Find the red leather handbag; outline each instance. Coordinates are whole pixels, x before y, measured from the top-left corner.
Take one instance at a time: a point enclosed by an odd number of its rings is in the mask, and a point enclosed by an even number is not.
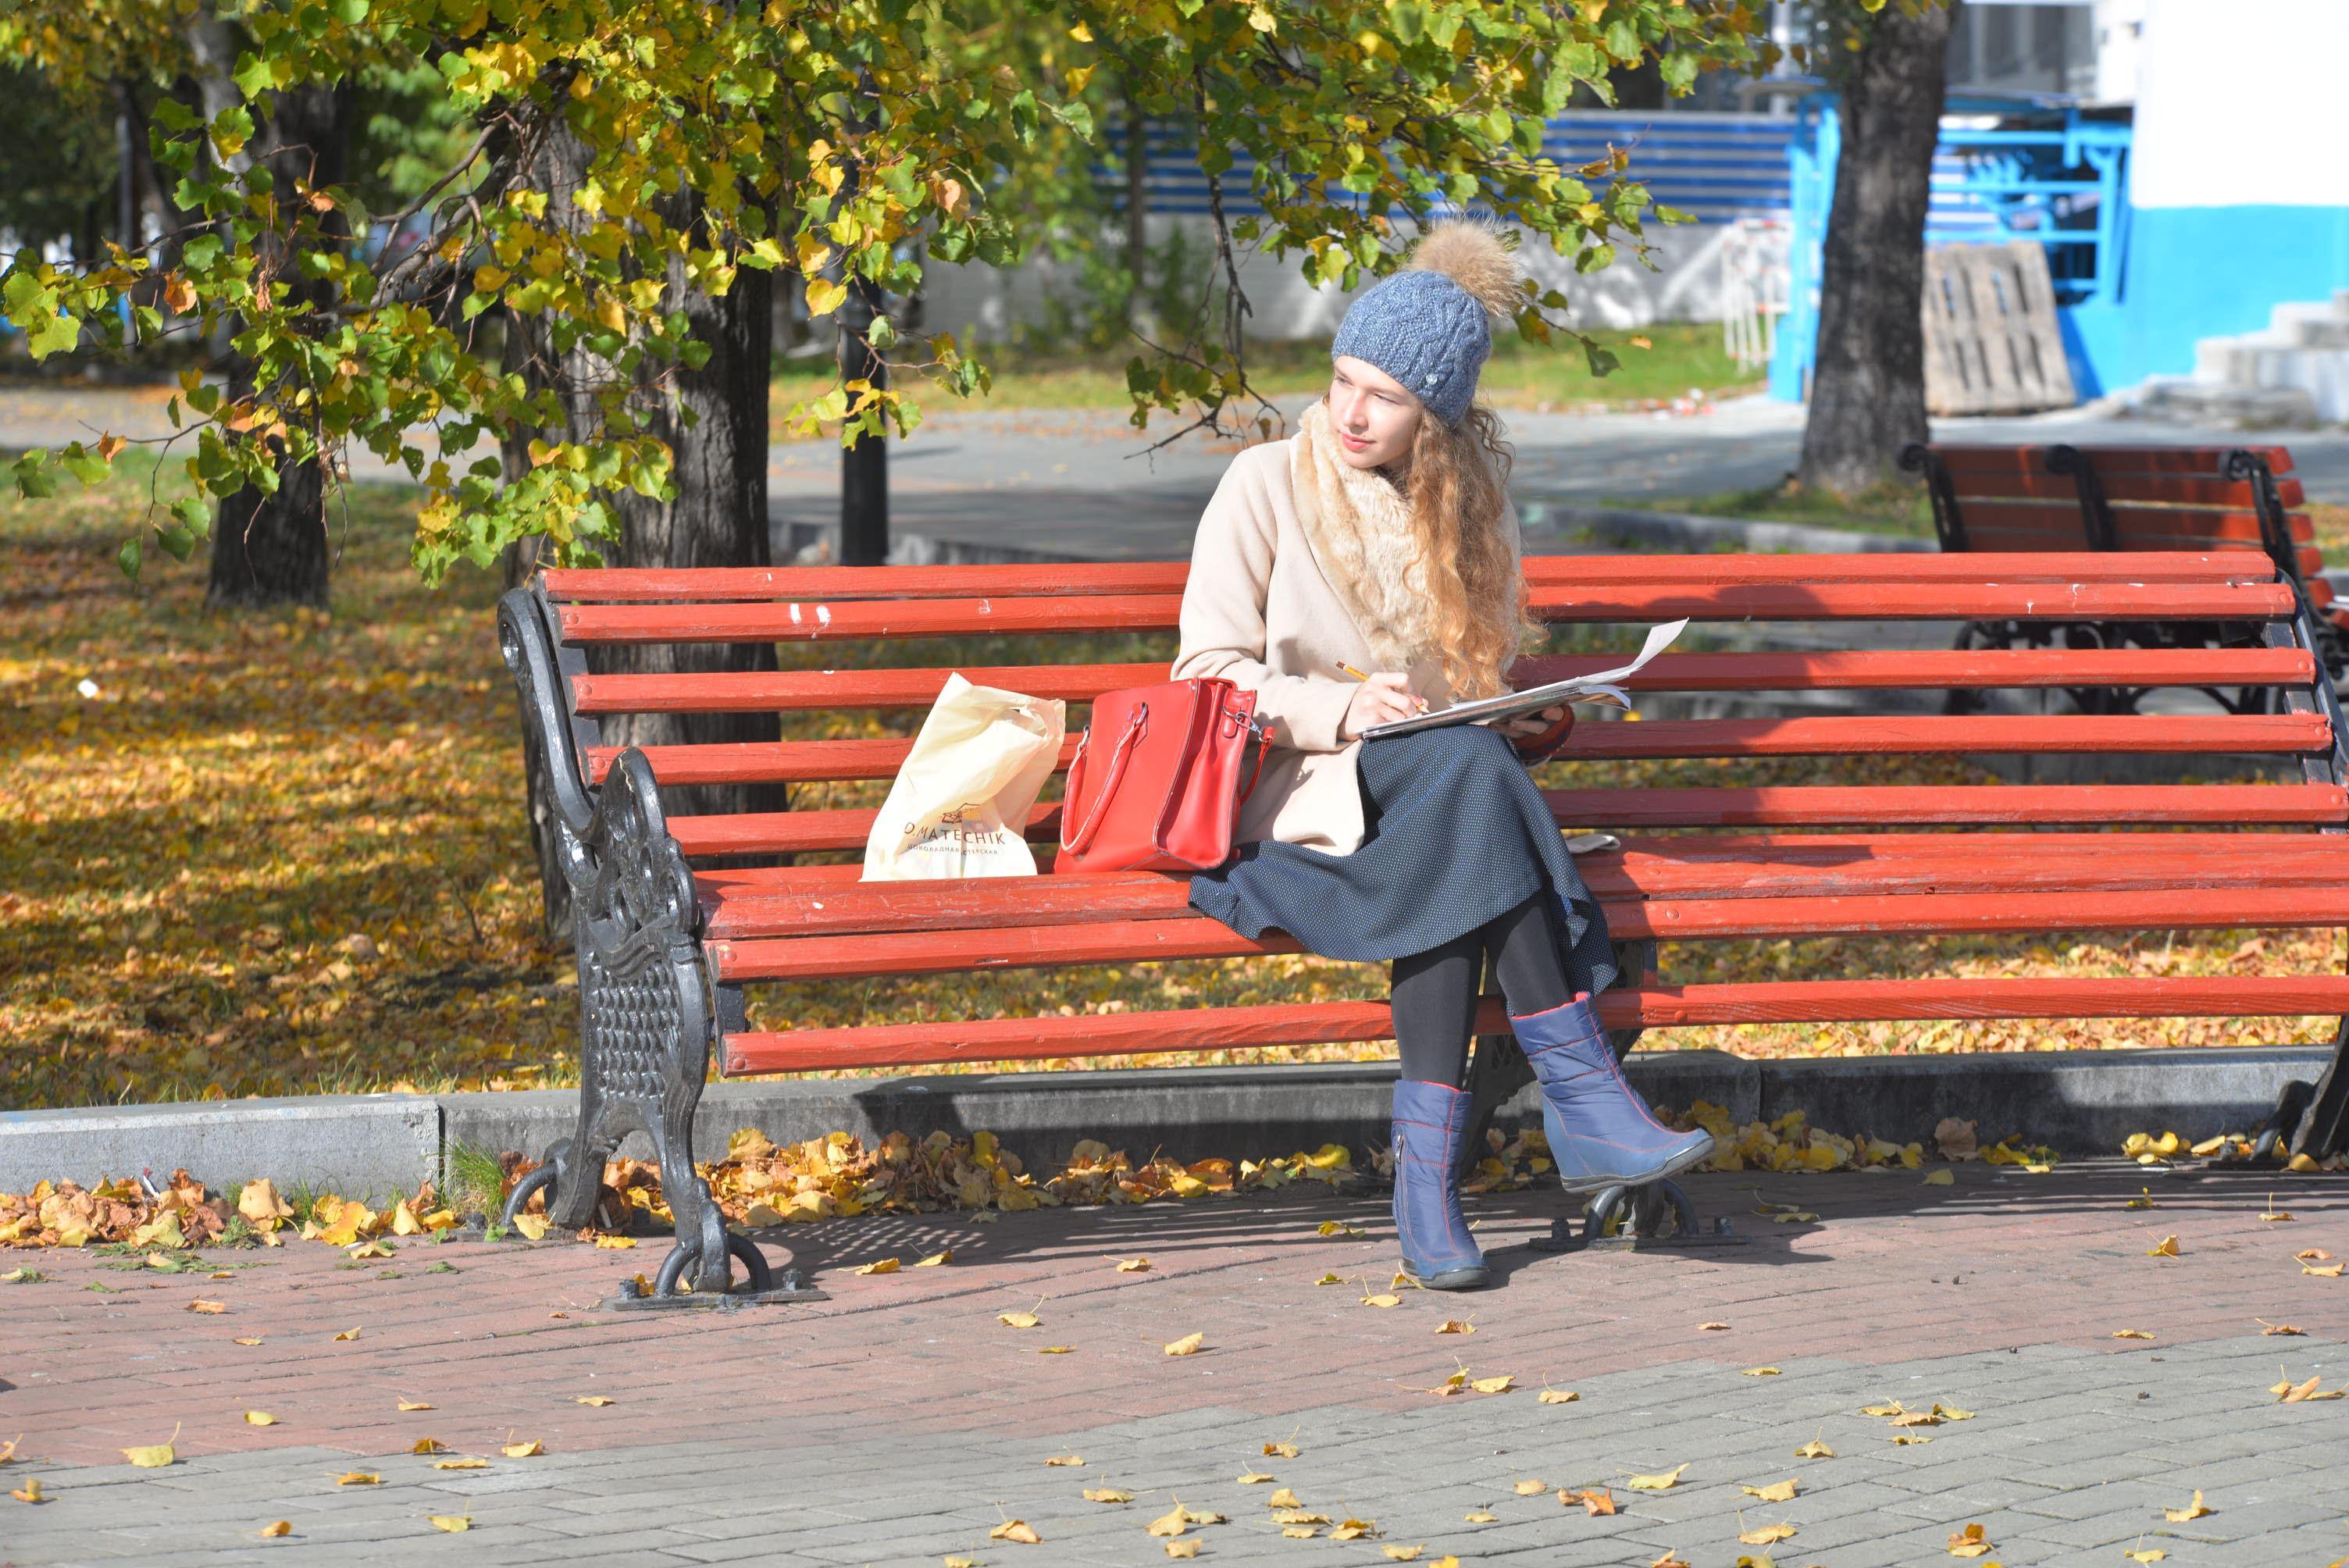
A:
[[[1256,695],[1220,678],[1196,678],[1105,693],[1094,700],[1090,722],[1068,770],[1061,822],[1061,851],[1053,868],[1056,873],[1144,870],[1194,871],[1213,869],[1230,858],[1236,810],[1259,779],[1272,728],[1254,717]],[[1255,764],[1244,789],[1237,784],[1250,736],[1257,739]],[[1105,758],[1092,748],[1096,734],[1103,739]]]

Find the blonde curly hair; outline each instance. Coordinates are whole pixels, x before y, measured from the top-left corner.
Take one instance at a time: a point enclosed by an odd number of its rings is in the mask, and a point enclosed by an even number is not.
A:
[[[1506,688],[1502,674],[1517,655],[1542,642],[1546,629],[1530,617],[1521,564],[1502,521],[1514,454],[1492,409],[1479,402],[1454,426],[1430,414],[1421,418],[1402,489],[1410,504],[1413,537],[1427,568],[1432,603],[1431,624],[1454,698],[1493,696]]]

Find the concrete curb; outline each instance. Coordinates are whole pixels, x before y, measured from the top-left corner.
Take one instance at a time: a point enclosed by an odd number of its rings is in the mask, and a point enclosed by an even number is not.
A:
[[[1059,1165],[1080,1139],[1097,1139],[1136,1156],[1263,1158],[1336,1141],[1358,1150],[1385,1141],[1393,1065],[1368,1063],[765,1081],[710,1085],[696,1119],[696,1151],[709,1158],[737,1128],[756,1127],[778,1143],[845,1130],[870,1141],[885,1133],[991,1130],[1032,1166]],[[2011,1134],[2073,1156],[2116,1151],[2130,1131],[2173,1130],[2194,1138],[2257,1128],[2290,1078],[2315,1079],[2332,1054],[2326,1046],[1751,1061],[1712,1049],[1633,1055],[1630,1076],[1652,1102],[1683,1108],[1699,1098],[1724,1107],[1739,1123],[1803,1110],[1814,1126],[1845,1134],[1923,1140],[1947,1114],[1975,1120],[1985,1141]],[[538,1153],[572,1130],[576,1099],[570,1090],[437,1096],[347,1096],[0,1113],[0,1191],[25,1191],[41,1180],[168,1173],[181,1167],[213,1187],[255,1176],[381,1197],[436,1174],[448,1147]],[[1537,1102],[1530,1086],[1499,1112],[1505,1129],[1531,1125]],[[648,1153],[639,1136],[623,1152]]]

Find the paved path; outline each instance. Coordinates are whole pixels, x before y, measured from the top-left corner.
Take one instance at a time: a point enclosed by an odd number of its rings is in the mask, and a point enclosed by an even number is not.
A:
[[[2111,1161],[2033,1176],[1964,1165],[1946,1188],[1910,1175],[1704,1176],[1692,1185],[1706,1212],[1736,1214],[1744,1246],[1555,1256],[1526,1249],[1560,1200],[1525,1192],[1473,1203],[1499,1288],[1374,1307],[1395,1256],[1380,1201],[1300,1192],[1171,1206],[839,1221],[769,1239],[816,1272],[830,1303],[732,1314],[616,1314],[598,1306],[662,1244],[616,1252],[574,1244],[416,1245],[354,1268],[324,1246],[209,1254],[232,1278],[107,1268],[89,1255],[6,1253],[50,1277],[0,1289],[0,1431],[24,1437],[9,1487],[36,1477],[55,1500],[35,1509],[0,1497],[0,1563],[849,1563],[1138,1564],[1167,1560],[1144,1526],[1175,1505],[1227,1519],[1189,1529],[1205,1562],[1384,1564],[1390,1544],[1471,1563],[1650,1564],[1669,1548],[1697,1568],[1729,1568],[1742,1554],[1830,1568],[1946,1560],[1949,1535],[1979,1523],[2003,1564],[2118,1563],[2142,1547],[2178,1565],[2328,1564],[2349,1553],[2349,1400],[2277,1402],[2276,1381],[2349,1382],[2349,1280],[2303,1274],[2295,1248],[2349,1254],[2349,1193],[2335,1178],[2153,1175]],[[1288,1539],[1268,1504],[1278,1486],[1331,1522]],[[1901,1430],[1864,1406],[1970,1409],[1972,1418]],[[853,1264],[946,1248],[952,1264],[859,1278]],[[1516,1380],[1497,1395],[1429,1393],[1461,1367]],[[177,1464],[131,1469],[118,1449],[163,1441],[178,1427]],[[449,1471],[409,1451],[427,1437],[490,1464]],[[1749,1213],[1757,1200],[1799,1202],[1816,1221],[1775,1224]],[[1607,1489],[1619,1512],[1560,1506],[1557,1489]],[[1775,1548],[1740,1543],[1739,1532],[1785,1522],[1795,1534]],[[1631,1491],[1629,1478],[1684,1467],[1671,1491]],[[988,1539],[1005,1519],[1024,1520],[1040,1545]],[[1329,1532],[1352,1517],[1379,1533],[1341,1544]],[[1206,1348],[1171,1358],[1162,1346],[1196,1331]],[[506,1459],[509,1439],[540,1440],[543,1456]],[[1790,1502],[1746,1495],[1795,1477]],[[2199,1488],[2209,1514],[2169,1523]],[[1084,1488],[1131,1491],[1132,1502],[1088,1502]],[[437,1532],[429,1516],[471,1520],[463,1536]],[[2271,1192],[2293,1221],[2262,1222]],[[2182,1256],[2148,1256],[2171,1233]]]
[[[1120,414],[1107,410],[937,411],[891,455],[891,506],[896,533],[1093,559],[1164,559],[1187,556],[1195,522],[1236,448],[1195,438],[1154,454]],[[1710,417],[1509,413],[1506,423],[1516,457],[1513,489],[1522,507],[1660,496],[1698,496],[1772,484],[1791,471],[1798,459],[1804,409],[1748,397],[1725,402]],[[2349,431],[2293,431],[2264,438],[2136,420],[2100,418],[2073,411],[2031,418],[1940,421],[1935,431],[1944,438],[2002,442],[2287,443],[2312,500],[2349,503]],[[137,437],[167,434],[162,389],[41,389],[0,387],[0,449],[54,446],[109,430]],[[840,456],[825,442],[794,442],[772,448],[770,473],[773,513],[786,528],[837,524]],[[386,467],[365,451],[352,455],[361,478],[385,478]]]

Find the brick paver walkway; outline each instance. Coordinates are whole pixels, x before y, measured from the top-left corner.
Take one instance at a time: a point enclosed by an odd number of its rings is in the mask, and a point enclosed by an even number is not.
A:
[[[1228,1519],[1186,1529],[1205,1563],[1384,1563],[1392,1546],[1470,1563],[1648,1564],[1670,1549],[1696,1567],[1949,1562],[1950,1533],[1979,1523],[2003,1564],[2118,1563],[2157,1549],[2169,1564],[2327,1564],[2349,1556],[2349,1399],[2279,1402],[2274,1383],[2349,1383],[2349,1280],[2304,1274],[2298,1249],[2349,1256],[2349,1189],[2337,1178],[2149,1174],[2115,1161],[2035,1175],[1965,1165],[1947,1188],[1899,1175],[1706,1176],[1691,1184],[1706,1213],[1735,1213],[1743,1247],[1547,1256],[1525,1248],[1560,1200],[1513,1193],[1472,1207],[1501,1284],[1475,1296],[1413,1292],[1381,1308],[1395,1257],[1381,1200],[1299,1192],[1189,1205],[833,1222],[787,1237],[833,1299],[735,1314],[615,1314],[598,1305],[666,1246],[418,1244],[356,1268],[317,1244],[210,1255],[232,1278],[110,1269],[87,1254],[8,1253],[47,1280],[0,1286],[0,1439],[23,1434],[9,1488],[36,1477],[53,1502],[0,1501],[0,1563],[812,1563],[1146,1564],[1168,1560],[1144,1526],[1176,1505]],[[1864,1406],[1970,1409],[1972,1418],[1901,1429]],[[1330,1522],[1290,1539],[1268,1502],[1279,1487]],[[178,1463],[134,1470],[119,1452],[177,1429]],[[1501,1394],[1428,1392],[1461,1368],[1516,1380]],[[448,1470],[409,1450],[428,1437],[489,1466]],[[1777,1224],[1751,1212],[1757,1202],[1797,1202],[1817,1221]],[[1556,1494],[1605,1487],[1619,1511],[1598,1517]],[[1041,1544],[988,1538],[1005,1519],[1024,1520]],[[1795,1532],[1777,1544],[1740,1543],[1739,1532],[1785,1523]],[[1684,1467],[1670,1491],[1634,1491],[1629,1479]],[[858,1277],[851,1266],[894,1254],[902,1272]],[[1162,1346],[1195,1332],[1206,1347],[1176,1358]],[[1746,1494],[1795,1477],[1792,1501]],[[1086,1501],[1085,1488],[1131,1491],[1131,1502]],[[500,1446],[531,1439],[545,1452],[510,1460]],[[2209,1514],[2172,1523],[2199,1488]],[[430,1516],[470,1518],[462,1535],[436,1531]],[[1329,1539],[1350,1517],[1377,1533]],[[947,1246],[951,1265],[909,1266]],[[2147,1255],[2173,1233],[2182,1256]]]

